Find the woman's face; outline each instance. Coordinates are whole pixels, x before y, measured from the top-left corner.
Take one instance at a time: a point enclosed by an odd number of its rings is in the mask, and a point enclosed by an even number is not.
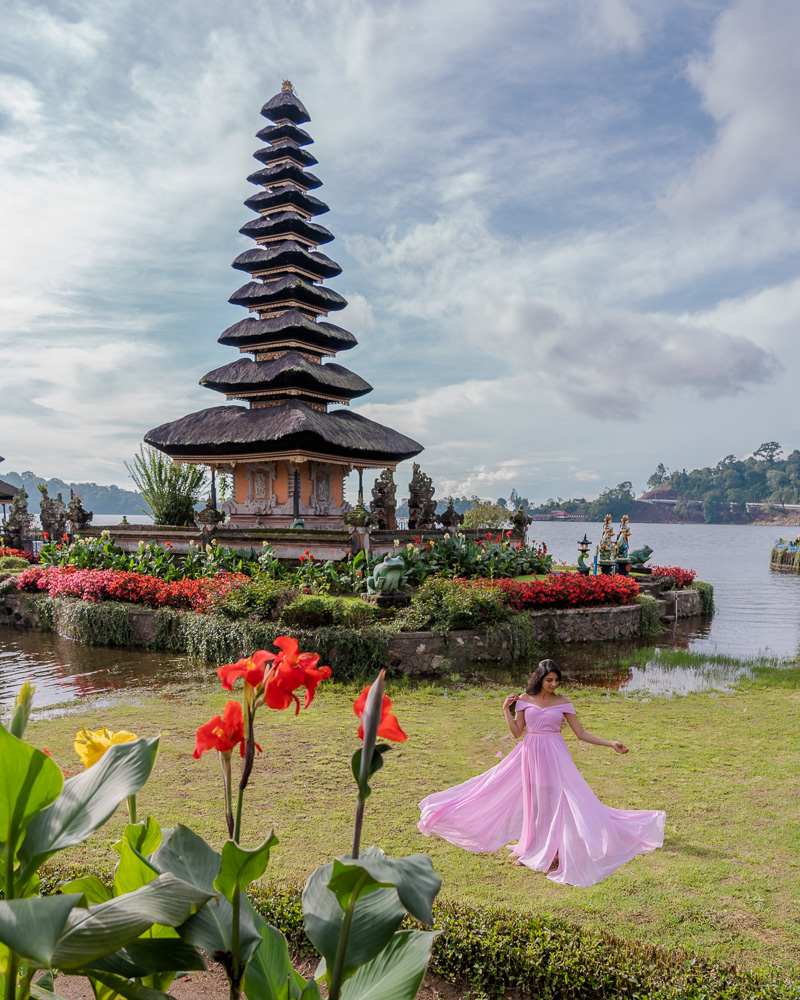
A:
[[[542,681],[542,691],[548,694],[554,694],[559,684],[559,677],[555,672],[551,672],[546,674]]]

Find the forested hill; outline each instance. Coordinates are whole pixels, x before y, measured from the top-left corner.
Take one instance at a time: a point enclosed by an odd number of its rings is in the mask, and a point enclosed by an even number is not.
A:
[[[65,503],[69,502],[70,488],[79,496],[85,509],[97,514],[128,514],[137,513],[139,507],[148,508],[139,492],[121,489],[116,486],[106,486],[93,483],[68,483],[56,478],[46,479],[28,471],[20,474],[3,469],[0,473],[2,480],[15,487],[24,487],[29,497],[29,510],[37,512],[40,498],[37,484],[46,483],[51,498],[60,492]]]

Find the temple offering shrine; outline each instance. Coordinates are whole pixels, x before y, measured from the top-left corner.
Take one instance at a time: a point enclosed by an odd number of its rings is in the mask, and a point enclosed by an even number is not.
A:
[[[244,203],[259,214],[239,230],[258,244],[240,254],[231,265],[251,278],[229,298],[253,314],[223,332],[218,341],[249,355],[206,374],[200,384],[248,405],[224,405],[201,410],[148,431],[144,441],[181,463],[203,464],[233,476],[233,497],[222,506],[232,526],[281,527],[302,523],[306,527],[339,527],[350,508],[344,497],[344,478],[352,469],[389,469],[424,450],[419,443],[394,430],[341,407],[371,391],[369,383],[345,367],[325,360],[357,345],[355,335],[327,321],[328,314],[344,308],[347,300],[321,283],[342,273],[339,265],[316,248],[333,241],[333,234],[311,219],[328,211],[328,205],[309,193],[322,184],[307,168],[318,162],[307,148],[314,141],[300,126],[311,119],[288,82],[260,111],[271,123],[256,135],[268,144],[253,155],[264,165],[247,178],[261,189]]]

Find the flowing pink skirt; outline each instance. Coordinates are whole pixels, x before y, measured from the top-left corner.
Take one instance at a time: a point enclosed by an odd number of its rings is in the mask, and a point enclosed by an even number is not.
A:
[[[614,809],[601,803],[577,769],[562,735],[554,733],[528,733],[507,757],[490,770],[459,785],[429,796],[420,803],[421,817],[418,827],[425,836],[436,834],[458,846],[476,853],[491,853],[516,840],[511,853],[529,868],[547,872],[558,855],[558,868],[548,876],[554,882],[584,887],[596,884],[637,854],[650,852],[663,845],[665,812]]]

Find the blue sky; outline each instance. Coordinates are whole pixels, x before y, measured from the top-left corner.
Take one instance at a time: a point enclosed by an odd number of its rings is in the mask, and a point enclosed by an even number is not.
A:
[[[320,219],[338,238],[325,249],[345,270],[331,285],[351,302],[334,320],[357,334],[360,346],[338,359],[376,387],[355,409],[423,442],[422,465],[443,493],[507,496],[513,486],[532,499],[594,494],[627,478],[640,490],[657,463],[688,468],[751,452],[765,439],[800,447],[796,383],[800,310],[800,134],[798,127],[800,5],[790,0],[395,0],[265,0],[261,4],[103,0],[38,4],[10,1],[0,42],[0,442],[8,469],[130,486],[124,466],[150,427],[225,400],[196,383],[206,372],[239,356],[215,340],[245,313],[227,298],[244,281],[229,262],[250,243],[237,231],[252,215],[244,206],[262,105],[288,76],[309,111],[328,215]],[[401,494],[411,470],[400,467]]]

